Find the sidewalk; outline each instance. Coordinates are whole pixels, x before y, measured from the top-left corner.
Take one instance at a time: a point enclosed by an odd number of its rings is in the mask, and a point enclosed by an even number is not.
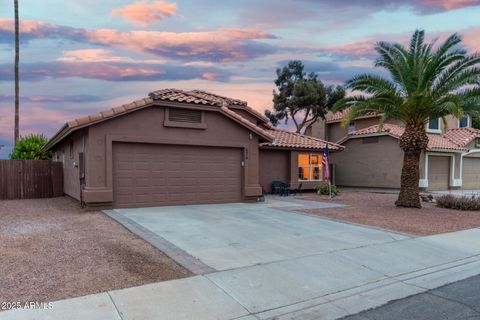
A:
[[[48,319],[52,320],[69,319],[117,319],[121,320],[140,319],[234,319],[243,320],[266,319],[336,319],[384,304],[392,300],[400,299],[480,274],[480,228],[428,237],[407,239],[289,260],[211,273],[184,279],[169,281],[54,302],[52,310],[13,310],[0,312],[0,320]],[[289,264],[295,264],[302,272],[292,275]]]

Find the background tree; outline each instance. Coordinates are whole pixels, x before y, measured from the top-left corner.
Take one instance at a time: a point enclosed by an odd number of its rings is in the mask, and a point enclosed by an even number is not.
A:
[[[19,17],[18,0],[14,0],[14,4],[15,26],[15,63],[14,67],[15,87],[15,106],[14,127],[14,143],[16,144],[19,138]]]
[[[354,92],[361,93],[344,99],[333,107],[336,111],[349,108],[344,124],[348,123],[354,118],[374,112],[382,113],[381,123],[390,118],[399,119],[405,126],[405,130],[400,139],[400,146],[404,153],[403,169],[401,175],[401,190],[395,205],[409,207],[421,207],[419,196],[419,161],[421,152],[426,149],[428,142],[426,131],[426,125],[430,119],[442,118],[445,122],[446,115],[454,115],[459,118],[466,114],[478,117],[480,105],[480,58],[478,54],[470,55],[460,46],[461,38],[455,33],[434,49],[434,41],[428,44],[424,42],[425,32],[418,29],[413,35],[408,49],[397,43],[378,42],[375,49],[379,56],[374,66],[384,68],[390,73],[391,79],[385,79],[376,75],[366,74],[359,75],[348,81],[346,86]]]
[[[17,160],[48,160],[52,158],[52,153],[41,150],[43,146],[47,143],[48,139],[44,135],[40,134],[36,135],[32,134],[25,137],[21,137],[18,141],[10,155],[10,159]]]
[[[480,129],[480,117],[472,117],[472,127],[476,129]]]
[[[278,87],[273,93],[273,99],[274,109],[272,113],[269,109],[265,113],[275,127],[282,119],[287,123],[290,118],[295,124],[297,134],[301,132],[320,118],[324,118],[326,112],[331,109],[336,102],[345,96],[345,92],[342,86],[332,86],[324,85],[314,72],[307,74],[304,70],[304,65],[300,60],[289,61],[288,65],[276,71],[277,77],[274,83]]]

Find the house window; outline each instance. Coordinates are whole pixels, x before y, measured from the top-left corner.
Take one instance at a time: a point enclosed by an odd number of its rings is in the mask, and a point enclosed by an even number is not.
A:
[[[430,119],[428,123],[427,131],[430,132],[440,132],[440,118],[436,118],[434,119]]]
[[[350,133],[356,130],[355,123],[353,122],[349,124],[348,129],[348,133]]]
[[[298,176],[299,180],[304,181],[317,181],[321,180],[322,155],[313,153],[302,153],[298,155]]]
[[[464,118],[459,119],[459,122],[458,127],[460,128],[464,128],[469,127],[469,117],[467,116],[462,117]]]

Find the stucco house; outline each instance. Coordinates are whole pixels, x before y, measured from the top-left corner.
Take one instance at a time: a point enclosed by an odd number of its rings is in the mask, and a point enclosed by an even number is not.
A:
[[[344,146],[345,152],[332,155],[332,160],[335,170],[336,184],[342,186],[384,188],[399,188],[401,172],[403,161],[403,152],[399,146],[399,139],[403,133],[404,128],[400,122],[394,119],[389,121],[381,128],[379,124],[380,114],[373,114],[355,119],[347,128],[341,125],[345,112],[327,113],[325,120],[320,120],[307,129],[306,134],[322,139],[328,139]],[[444,124],[441,119],[432,119],[427,125],[426,129],[429,140],[428,148],[420,157],[420,176],[419,185],[422,189],[431,190],[466,189],[480,189],[480,130],[471,127],[471,119],[468,115],[461,119],[449,116]]]
[[[262,187],[268,191],[272,181],[279,180],[288,183],[294,189],[302,182],[304,190],[319,185],[322,174],[321,156],[326,144],[325,140],[280,130],[271,126],[268,119],[248,106],[246,102],[197,90],[187,91],[172,89],[153,91],[146,98],[93,115],[67,122],[49,141],[43,148],[54,151],[54,160],[64,162],[64,193],[90,206],[137,207],[165,205],[256,201],[262,192]],[[330,142],[329,147],[332,153],[344,150],[342,146]]]

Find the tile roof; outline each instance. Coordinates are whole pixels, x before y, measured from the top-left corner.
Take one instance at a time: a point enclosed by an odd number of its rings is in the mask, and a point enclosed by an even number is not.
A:
[[[345,117],[349,110],[350,109],[346,109],[341,111],[335,112],[329,111],[325,114],[325,118],[326,122],[335,122],[340,121]],[[359,118],[366,118],[377,117],[380,115],[377,113],[372,112],[371,114],[365,116],[357,117]]]
[[[193,90],[186,92],[189,94],[193,94],[197,96],[198,97],[203,98],[208,100],[217,101],[220,103],[227,103],[228,105],[247,106],[247,102],[237,99],[235,99],[219,95],[204,91],[200,90]]]
[[[453,150],[464,151],[468,151],[468,149],[454,143],[448,139],[443,135],[435,134],[427,134],[429,138],[428,149],[431,150],[439,149],[442,150]]]
[[[269,124],[269,120],[263,115],[249,107],[245,101],[225,97],[199,90],[186,91],[177,89],[164,89],[150,92],[147,98],[117,107],[92,115],[80,118],[67,122],[49,141],[44,148],[48,149],[52,147],[72,132],[80,128],[99,122],[136,110],[153,105],[157,100],[211,106],[216,106],[218,111],[222,113],[226,116],[248,128],[266,140],[271,142],[262,143],[261,146],[269,146],[279,148],[294,148],[321,149],[325,148],[326,141],[319,139],[277,129]],[[256,125],[231,109],[241,109],[255,115],[258,119],[262,121],[262,125]],[[332,150],[343,150],[344,147],[331,143],[329,145]]]
[[[361,129],[353,131],[354,132],[349,133],[349,136],[353,136],[364,135],[380,133],[386,133],[394,137],[398,138],[402,135],[404,131],[404,127],[392,124],[384,124],[382,129],[381,130],[380,125],[375,125]]]
[[[186,91],[175,89],[163,89],[149,93],[149,97],[126,104],[95,114],[75,119],[66,123],[48,142],[44,148],[49,149],[58,142],[62,140],[65,136],[78,129],[84,127],[136,110],[152,105],[156,100],[184,103],[198,104],[209,106],[217,106],[219,111],[252,130],[267,140],[273,140],[273,137],[268,134],[265,130],[227,108],[233,106],[255,114],[263,122],[267,123],[268,119],[259,113],[254,113],[253,109],[247,106],[245,102],[237,99],[233,99],[198,90]]]
[[[155,100],[173,101],[200,104],[221,106],[226,105],[230,108],[236,108],[245,110],[252,114],[260,120],[265,123],[269,122],[269,119],[259,112],[248,106],[247,102],[242,100],[230,98],[200,90],[185,91],[177,89],[163,89],[149,93],[149,97]]]
[[[430,150],[448,150],[469,151],[465,147],[467,143],[461,144],[462,136],[465,136],[465,132],[471,130],[461,130],[469,128],[463,128],[459,129],[450,129],[444,134],[427,134],[429,141],[427,149]],[[357,136],[367,136],[377,134],[383,134],[391,136],[398,139],[400,138],[404,131],[404,127],[392,124],[384,124],[383,129],[379,125],[375,125],[354,131],[339,141],[340,144],[351,138]]]
[[[138,100],[133,102],[116,107],[110,109],[99,113],[75,119],[66,123],[67,128],[73,128],[90,124],[120,115],[128,112],[134,109],[140,109],[149,105],[155,101],[149,98]]]
[[[479,129],[471,128],[453,128],[453,129],[446,130],[448,131],[443,135],[447,138],[454,143],[460,146],[465,146],[468,144],[479,135],[480,135],[480,131]]]
[[[155,100],[170,101],[174,102],[191,103],[197,104],[210,105],[214,106],[215,105],[220,106],[223,104],[218,100],[209,99],[206,97],[201,95],[195,94],[190,94],[185,91],[177,89],[163,89],[151,92],[147,95],[152,99]]]
[[[278,129],[272,130],[265,130],[274,137],[274,141],[269,143],[261,143],[260,147],[266,147],[296,149],[308,149],[323,150],[326,146],[327,141],[317,138],[313,137],[291,132],[286,131]],[[345,149],[341,145],[329,142],[329,149],[339,151]]]

